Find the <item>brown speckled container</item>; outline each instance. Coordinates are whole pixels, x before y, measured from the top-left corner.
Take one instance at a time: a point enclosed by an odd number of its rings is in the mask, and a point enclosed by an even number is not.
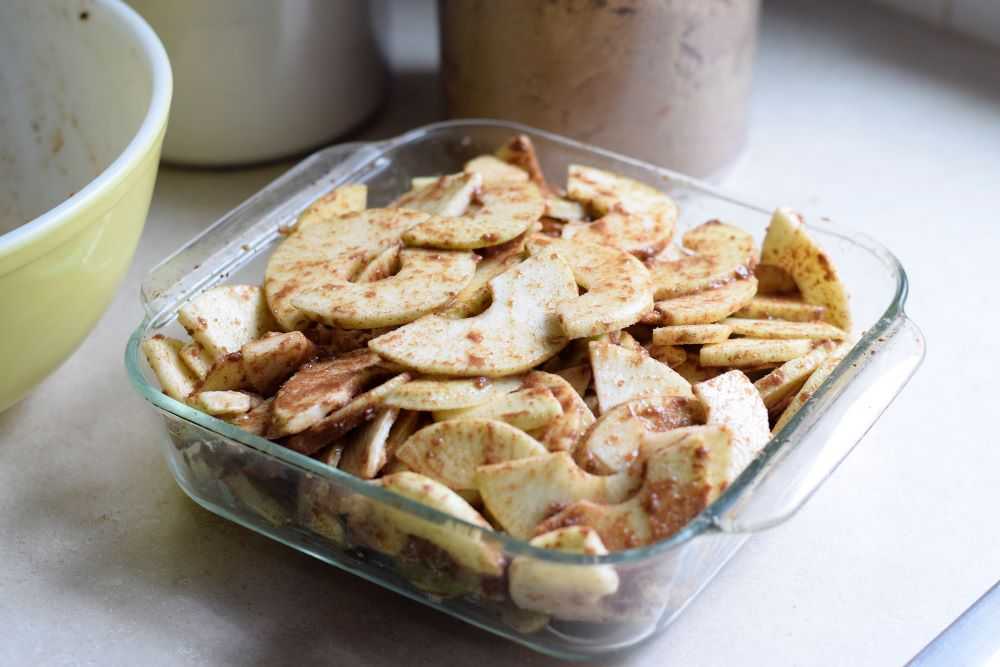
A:
[[[711,175],[735,157],[745,141],[748,102],[760,0],[451,0],[440,0],[442,63],[449,113],[453,117],[493,117],[523,122],[696,176]]]

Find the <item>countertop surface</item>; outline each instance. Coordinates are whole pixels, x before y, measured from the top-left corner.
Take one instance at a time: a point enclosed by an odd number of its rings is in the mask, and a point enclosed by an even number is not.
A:
[[[770,2],[764,17],[747,150],[721,181],[724,187],[758,201],[797,207],[873,235],[898,254],[912,279],[908,313],[925,331],[929,353],[919,373],[849,458],[791,521],[754,537],[664,635],[604,663],[633,665],[696,664],[899,664],[911,657],[1000,577],[1000,445],[996,433],[998,353],[997,264],[1000,251],[1000,53],[966,43],[865,4]],[[161,170],[146,229],[132,268],[111,307],[77,353],[23,402],[0,416],[0,664],[198,664],[535,665],[555,662],[432,611],[229,523],[197,507],[176,486],[157,449],[161,419],[130,389],[121,360],[126,339],[141,317],[137,286],[148,268],[290,165],[237,171]],[[393,49],[398,75],[388,107],[361,136],[380,137],[441,117],[440,98],[427,93],[434,47],[422,42]]]

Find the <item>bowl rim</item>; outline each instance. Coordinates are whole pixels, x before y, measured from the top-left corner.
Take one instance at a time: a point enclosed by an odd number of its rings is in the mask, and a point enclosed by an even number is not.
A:
[[[104,9],[124,28],[139,50],[152,76],[150,102],[139,129],[119,155],[94,178],[70,197],[31,220],[0,236],[0,256],[12,254],[67,224],[91,205],[140,163],[154,146],[165,127],[172,97],[173,77],[166,51],[155,32],[136,11],[120,0],[95,0],[94,4]]]

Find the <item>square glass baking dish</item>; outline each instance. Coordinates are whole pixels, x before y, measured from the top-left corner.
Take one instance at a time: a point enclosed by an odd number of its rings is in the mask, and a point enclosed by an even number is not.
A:
[[[189,496],[209,510],[352,573],[470,623],[547,654],[569,659],[586,659],[634,645],[665,630],[752,534],[790,518],[855,446],[914,373],[924,356],[921,331],[903,314],[908,281],[897,259],[874,240],[830,224],[810,224],[810,232],[833,258],[851,294],[853,314],[861,335],[857,344],[811,400],[718,500],[670,539],[650,546],[598,557],[536,549],[525,542],[459,521],[198,411],[163,394],[141,355],[140,341],[156,333],[183,334],[175,319],[180,306],[204,289],[220,283],[261,283],[267,256],[281,238],[279,232],[320,195],[344,183],[365,183],[369,190],[369,206],[382,206],[409,188],[411,177],[459,171],[467,159],[493,150],[516,132],[531,136],[549,179],[560,184],[570,163],[581,163],[621,173],[667,191],[680,205],[678,232],[715,217],[752,231],[760,242],[772,209],[735,199],[705,184],[658,167],[517,124],[486,120],[462,120],[429,125],[384,142],[344,144],[316,152],[225,216],[153,269],[141,286],[146,316],[129,339],[125,356],[128,374],[137,391],[163,415],[166,428],[159,441],[178,484]],[[487,574],[471,571],[420,538],[389,549],[362,526],[346,519],[345,509],[360,503],[403,514],[425,530],[447,530],[511,562],[547,567],[550,594],[583,610],[574,619],[519,608],[509,597],[507,569]],[[618,581],[614,591],[594,603],[577,596],[572,583],[591,576]]]

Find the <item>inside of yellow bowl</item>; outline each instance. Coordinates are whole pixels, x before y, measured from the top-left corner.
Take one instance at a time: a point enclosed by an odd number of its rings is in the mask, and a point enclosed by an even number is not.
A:
[[[104,2],[67,3],[55,0],[3,0],[0,4],[0,236],[31,221],[76,194],[111,165],[137,133],[149,109],[153,83],[149,65],[115,11]]]

